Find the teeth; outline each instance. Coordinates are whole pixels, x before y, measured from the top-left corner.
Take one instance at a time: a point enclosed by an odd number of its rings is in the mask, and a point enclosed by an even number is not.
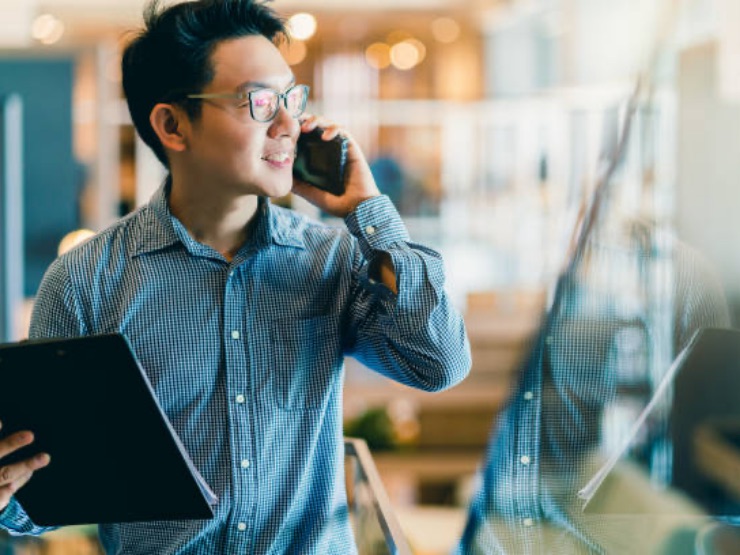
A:
[[[285,162],[290,158],[290,154],[286,152],[282,152],[273,154],[270,155],[265,157],[264,159],[269,161],[273,161],[281,163]]]

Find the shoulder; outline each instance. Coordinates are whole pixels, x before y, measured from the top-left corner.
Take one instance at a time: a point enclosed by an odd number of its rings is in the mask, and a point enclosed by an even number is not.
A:
[[[146,228],[146,221],[150,207],[144,206],[117,221],[57,258],[49,268],[61,267],[71,274],[77,271],[88,271],[108,264],[117,259],[125,260],[134,255]]]
[[[308,248],[328,242],[345,242],[351,240],[351,236],[343,226],[333,225],[313,218],[294,210],[273,205],[271,209],[276,240],[293,241],[297,243],[301,243]]]

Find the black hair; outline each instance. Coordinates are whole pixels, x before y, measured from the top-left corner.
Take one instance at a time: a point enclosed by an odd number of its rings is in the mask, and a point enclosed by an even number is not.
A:
[[[287,37],[285,22],[265,3],[270,0],[205,0],[189,1],[162,8],[159,0],[152,0],[144,10],[145,28],[125,47],[122,58],[122,71],[123,87],[133,123],[139,135],[165,166],[169,167],[166,153],[149,121],[152,108],[161,101],[181,104],[190,118],[196,118],[200,116],[201,103],[187,100],[186,95],[200,92],[215,76],[210,56],[221,41],[260,34],[276,44]]]

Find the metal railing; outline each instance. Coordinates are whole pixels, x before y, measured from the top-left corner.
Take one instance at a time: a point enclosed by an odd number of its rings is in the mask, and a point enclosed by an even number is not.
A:
[[[357,438],[345,438],[345,453],[347,460],[346,468],[349,510],[360,555],[412,555],[412,552],[393,510],[369,449],[365,441]]]

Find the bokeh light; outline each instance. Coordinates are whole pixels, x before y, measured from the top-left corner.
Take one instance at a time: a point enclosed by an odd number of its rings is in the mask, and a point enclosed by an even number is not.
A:
[[[300,40],[308,40],[314,35],[317,29],[317,22],[315,17],[308,13],[297,13],[289,18],[287,25],[290,35],[294,38]]]
[[[451,43],[458,39],[461,31],[460,26],[454,19],[447,17],[441,17],[434,20],[431,25],[431,28],[433,35],[438,42],[445,43]]]
[[[305,42],[294,40],[285,44],[285,46],[281,48],[284,58],[288,64],[292,66],[300,64],[307,57],[307,47]]]
[[[394,45],[391,49],[390,54],[391,63],[399,70],[410,70],[422,61],[423,55],[418,45],[422,43],[415,39],[408,39]],[[425,47],[424,52],[425,55]]]
[[[50,45],[59,41],[63,35],[65,30],[64,24],[57,18],[50,14],[42,14],[35,19],[32,25],[31,32],[33,38],[44,44]]]
[[[380,42],[376,42],[367,47],[365,54],[366,62],[372,67],[376,69],[384,69],[390,66],[391,60],[390,54],[391,48],[388,44]]]

